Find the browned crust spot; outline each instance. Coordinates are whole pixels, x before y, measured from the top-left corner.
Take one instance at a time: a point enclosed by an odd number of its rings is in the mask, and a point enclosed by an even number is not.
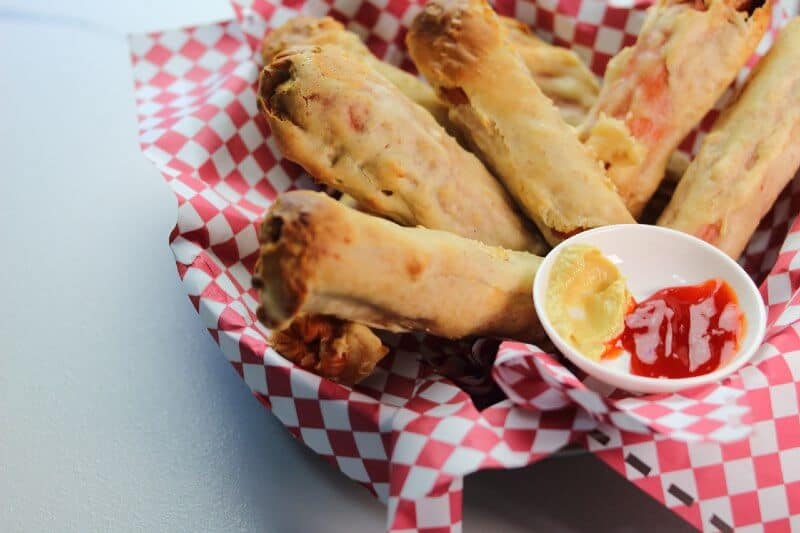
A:
[[[260,288],[261,304],[257,312],[258,319],[270,328],[282,329],[300,312],[309,293],[309,286],[314,281],[314,266],[319,256],[324,253],[319,244],[326,242],[326,237],[317,234],[325,230],[325,226],[314,222],[316,215],[324,217],[325,206],[319,197],[320,193],[305,191],[293,191],[279,196],[269,211],[260,228],[261,251],[256,267],[254,287]]]
[[[480,64],[497,46],[502,46],[505,32],[491,6],[484,0],[431,0],[425,6],[421,13],[415,18],[407,35],[406,41],[412,56],[419,67],[429,77],[440,78],[431,80],[435,85],[458,86],[462,81],[478,74]]]
[[[315,60],[317,55],[322,53],[322,48],[318,46],[298,46],[283,51],[276,56],[271,63],[263,68],[259,76],[259,85],[257,93],[257,106],[267,120],[289,121],[302,129],[308,119],[304,114],[309,100],[319,99],[320,95],[316,93],[304,94],[299,94],[293,86],[294,81],[298,74],[298,65],[305,61]]]
[[[407,273],[411,279],[416,279],[422,274],[425,269],[425,264],[420,258],[415,256],[410,256],[412,257],[407,258],[405,265],[405,269]]]
[[[257,104],[260,111],[265,114],[274,116],[279,119],[286,120],[289,116],[289,110],[283,106],[281,100],[274,98],[279,87],[292,79],[292,62],[290,57],[284,56],[277,59],[262,69],[259,78],[259,86],[257,94]]]
[[[464,105],[469,105],[469,98],[461,87],[440,87],[439,90],[440,97],[445,100],[453,106]]]

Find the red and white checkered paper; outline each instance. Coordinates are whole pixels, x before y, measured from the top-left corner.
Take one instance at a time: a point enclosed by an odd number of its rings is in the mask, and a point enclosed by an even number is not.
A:
[[[159,167],[178,199],[178,220],[170,239],[179,274],[202,320],[232,365],[258,398],[294,435],[389,506],[387,526],[392,531],[460,531],[462,476],[479,469],[519,467],[544,457],[571,443],[583,446],[698,528],[727,531],[751,525],[753,530],[800,530],[800,253],[800,223],[792,223],[800,205],[800,180],[793,181],[761,224],[741,262],[759,280],[769,273],[761,287],[770,320],[767,337],[755,360],[725,384],[669,395],[635,397],[611,390],[572,371],[562,359],[531,346],[508,342],[501,345],[490,373],[504,394],[496,399],[479,377],[459,379],[460,387],[432,371],[431,361],[441,370],[456,361],[487,361],[486,352],[496,352],[497,342],[477,341],[469,354],[469,345],[416,335],[386,335],[393,350],[372,376],[354,390],[322,379],[292,365],[266,345],[267,330],[255,320],[256,296],[249,282],[258,249],[256,224],[277,194],[290,189],[314,187],[310,178],[280,154],[256,108],[255,85],[260,67],[256,46],[265,33],[296,14],[332,15],[363,37],[376,55],[412,70],[402,39],[420,4],[407,0],[255,0],[234,4],[238,20],[130,37],[142,151]],[[496,0],[497,11],[524,20],[545,37],[576,50],[599,75],[619,47],[633,43],[648,2],[585,0]],[[758,51],[763,53],[788,14],[796,12],[796,0],[779,2],[771,31]],[[698,130],[681,145],[689,153],[698,147]],[[715,112],[700,125],[707,130]]]

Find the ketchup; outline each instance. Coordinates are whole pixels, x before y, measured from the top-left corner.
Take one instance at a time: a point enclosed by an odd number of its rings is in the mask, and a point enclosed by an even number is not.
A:
[[[723,280],[712,279],[698,285],[666,288],[657,292],[645,300],[632,306],[625,317],[625,328],[619,337],[612,341],[603,357],[612,359],[625,350],[631,354],[631,373],[641,376],[679,378],[702,375],[717,369],[721,364],[730,360],[737,350],[745,326],[744,317],[732,288]]]

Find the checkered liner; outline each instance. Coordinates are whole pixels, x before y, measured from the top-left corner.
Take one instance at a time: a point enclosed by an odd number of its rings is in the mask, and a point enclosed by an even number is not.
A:
[[[256,223],[278,193],[294,188],[313,188],[313,182],[295,165],[282,158],[256,108],[257,44],[267,31],[299,12],[333,15],[363,37],[376,55],[413,70],[402,46],[405,30],[420,6],[407,0],[283,0],[283,4],[257,0],[234,4],[238,20],[131,37],[141,149],[157,165],[178,199],[178,223],[169,238],[180,276],[198,313],[230,362],[263,404],[272,410],[292,434],[388,504],[388,528],[394,531],[450,531],[460,529],[462,477],[481,468],[523,466],[573,443],[583,445],[644,490],[698,527],[725,530],[754,523],[758,528],[800,526],[800,421],[797,395],[800,376],[800,306],[800,223],[789,229],[800,202],[800,179],[793,182],[760,226],[741,262],[759,280],[772,268],[762,288],[769,315],[769,334],[755,361],[726,384],[673,395],[634,397],[611,393],[590,380],[580,380],[558,359],[530,345],[503,343],[491,373],[506,397],[481,410],[475,405],[486,402],[432,372],[422,359],[463,351],[464,345],[416,335],[386,336],[392,351],[371,377],[352,391],[295,367],[266,345],[267,331],[255,320],[256,296],[249,283],[257,252]],[[620,46],[634,42],[647,3],[564,0],[497,0],[496,9],[530,23],[541,35],[575,49],[599,74]],[[774,24],[779,26],[797,6],[781,3]],[[683,142],[687,150],[696,149],[698,133]]]

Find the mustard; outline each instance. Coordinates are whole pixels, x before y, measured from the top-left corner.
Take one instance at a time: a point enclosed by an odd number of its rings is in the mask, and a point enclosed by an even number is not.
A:
[[[624,327],[624,320],[631,298],[624,278],[616,266],[595,247],[585,244],[574,244],[564,248],[553,263],[545,296],[546,312],[555,330],[580,353],[594,360],[599,360],[605,351],[608,343],[620,335]]]

